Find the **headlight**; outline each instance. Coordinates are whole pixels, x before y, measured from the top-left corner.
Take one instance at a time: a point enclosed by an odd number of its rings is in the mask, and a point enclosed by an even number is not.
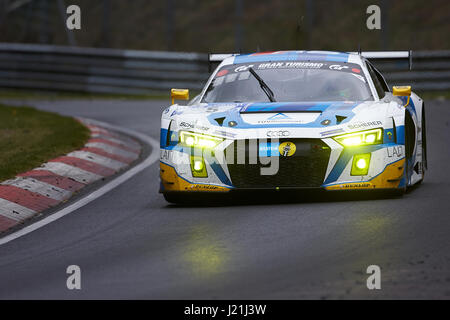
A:
[[[180,142],[184,145],[189,147],[208,148],[214,148],[224,140],[222,139],[217,137],[206,135],[190,132],[184,131],[180,131]]]
[[[383,133],[383,129],[379,128],[355,133],[346,134],[334,137],[332,138],[342,145],[347,147],[356,146],[369,145],[378,144],[382,143]]]

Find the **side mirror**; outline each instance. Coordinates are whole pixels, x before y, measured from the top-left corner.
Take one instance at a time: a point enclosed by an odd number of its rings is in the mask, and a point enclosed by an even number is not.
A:
[[[410,96],[411,94],[411,86],[393,86],[393,95],[398,96]]]
[[[411,92],[411,86],[393,86],[393,95],[396,96],[407,96],[408,98],[406,104],[403,106],[406,107],[409,105]]]
[[[189,100],[189,90],[187,89],[171,89],[171,92],[172,104],[174,104],[174,100],[176,99],[183,100]]]

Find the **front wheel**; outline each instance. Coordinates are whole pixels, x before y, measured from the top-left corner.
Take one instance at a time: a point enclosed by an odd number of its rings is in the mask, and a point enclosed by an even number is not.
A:
[[[425,172],[427,168],[427,150],[426,131],[425,111],[425,109],[423,105],[422,114],[421,139],[422,139],[421,143],[422,151],[422,177],[420,181],[418,181],[418,184],[422,183],[424,179],[425,175]]]

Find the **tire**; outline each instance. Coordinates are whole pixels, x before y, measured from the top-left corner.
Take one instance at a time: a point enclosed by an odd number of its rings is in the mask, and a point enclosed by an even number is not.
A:
[[[405,178],[406,180],[405,185],[405,189],[409,188],[408,184],[409,182],[408,176],[409,178],[409,171],[410,169],[408,165],[409,161],[412,157],[414,149],[414,146],[416,142],[416,135],[415,126],[411,116],[409,112],[405,110]]]
[[[422,151],[422,179],[417,183],[419,184],[423,182],[425,175],[425,171],[426,171],[428,167],[427,162],[427,150],[426,131],[426,125],[425,110],[425,106],[423,106],[422,113],[422,125],[421,129],[422,145],[421,143]]]

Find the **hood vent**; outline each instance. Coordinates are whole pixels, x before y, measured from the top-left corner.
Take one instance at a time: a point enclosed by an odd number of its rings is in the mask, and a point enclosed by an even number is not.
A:
[[[223,126],[223,123],[225,119],[225,117],[222,117],[218,118],[213,119],[221,126]]]
[[[336,115],[336,120],[337,124],[339,124],[348,117],[344,116],[342,116]]]

